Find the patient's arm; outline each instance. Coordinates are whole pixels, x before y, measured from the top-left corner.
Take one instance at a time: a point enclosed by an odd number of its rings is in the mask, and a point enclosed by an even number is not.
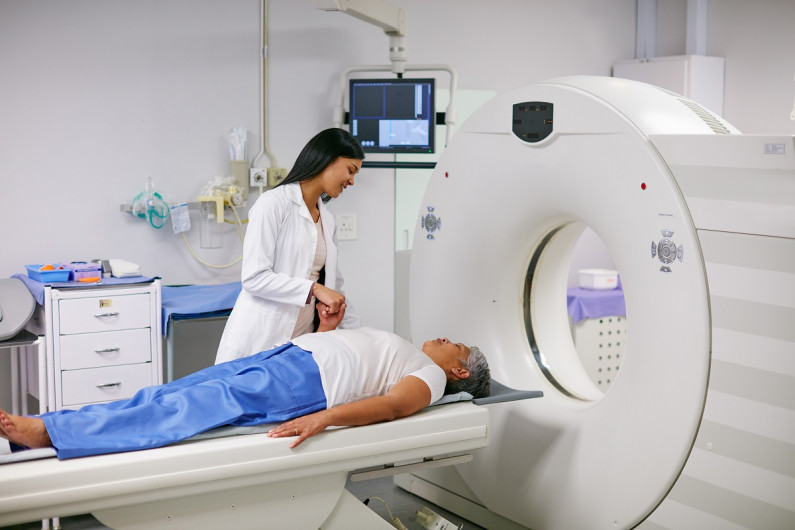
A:
[[[299,436],[290,447],[295,447],[308,438],[323,431],[330,426],[356,426],[392,420],[410,415],[430,405],[431,391],[427,384],[416,376],[406,376],[391,389],[386,395],[369,398],[335,407],[288,421],[270,430],[267,436],[274,437]]]

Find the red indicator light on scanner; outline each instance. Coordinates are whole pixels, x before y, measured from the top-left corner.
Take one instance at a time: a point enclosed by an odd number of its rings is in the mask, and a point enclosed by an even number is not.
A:
[[[647,187],[645,182],[641,184],[641,189],[643,190],[647,189],[645,188]]]

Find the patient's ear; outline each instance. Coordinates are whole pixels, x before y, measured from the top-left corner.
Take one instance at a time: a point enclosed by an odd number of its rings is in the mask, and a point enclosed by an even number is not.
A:
[[[462,380],[466,379],[470,377],[470,372],[466,368],[462,367],[455,367],[451,369],[451,378],[454,380]]]

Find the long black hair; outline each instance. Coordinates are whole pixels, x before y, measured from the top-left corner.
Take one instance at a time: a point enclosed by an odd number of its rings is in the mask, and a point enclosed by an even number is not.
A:
[[[311,179],[319,174],[338,157],[364,160],[364,153],[358,141],[346,130],[339,128],[329,128],[318,133],[307,143],[299,154],[294,165],[283,181],[279,185]]]

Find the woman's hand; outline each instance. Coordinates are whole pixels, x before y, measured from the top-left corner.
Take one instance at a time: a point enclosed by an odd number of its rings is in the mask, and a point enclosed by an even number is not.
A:
[[[328,410],[321,411],[294,419],[281,424],[269,430],[267,436],[272,438],[289,437],[299,437],[289,447],[294,448],[308,438],[321,432],[327,428],[330,424],[327,420],[328,414]]]
[[[328,308],[328,312],[332,314],[338,312],[345,301],[345,297],[343,294],[328,288],[320,283],[315,283],[314,288],[314,295],[318,301],[324,303]]]
[[[337,328],[343,319],[345,314],[346,304],[342,304],[339,311],[335,313],[331,313],[328,306],[322,302],[318,301],[316,304],[316,308],[320,321],[317,332],[329,331]]]

